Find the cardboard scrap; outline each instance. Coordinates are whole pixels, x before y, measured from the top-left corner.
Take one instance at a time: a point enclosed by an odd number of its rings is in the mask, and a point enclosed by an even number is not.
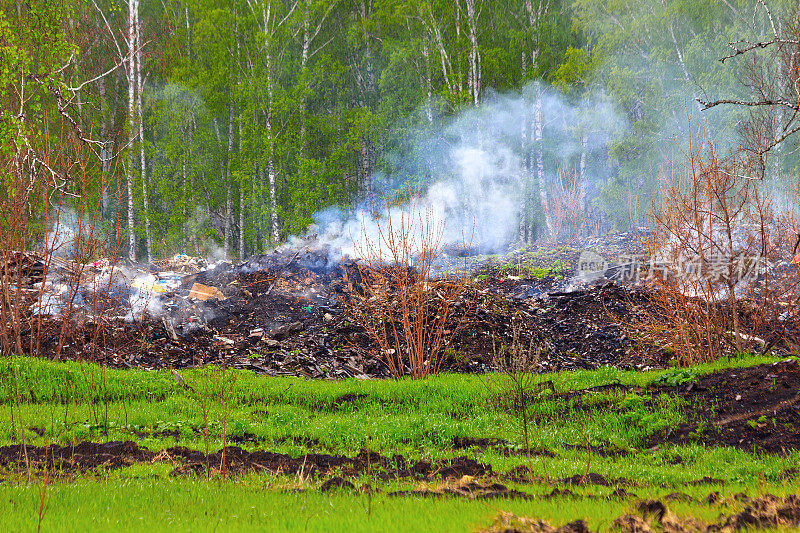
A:
[[[202,301],[206,301],[210,299],[215,298],[222,300],[226,299],[223,293],[217,288],[205,285],[195,282],[192,286],[189,294],[189,298],[194,298]]]

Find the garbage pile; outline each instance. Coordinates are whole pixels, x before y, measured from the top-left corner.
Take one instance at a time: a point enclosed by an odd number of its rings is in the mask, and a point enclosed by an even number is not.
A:
[[[215,263],[180,255],[148,265],[101,260],[79,267],[78,283],[64,293],[57,278],[49,273],[45,282],[37,281],[38,263],[21,255],[17,266],[7,265],[3,273],[23,269],[33,285],[40,283],[43,304],[37,317],[56,334],[39,337],[36,355],[66,359],[88,359],[115,367],[182,368],[211,364],[248,369],[268,374],[334,379],[354,377],[364,379],[389,375],[378,346],[348,309],[349,291],[370,280],[369,272],[353,268],[353,262],[332,260],[325,246],[294,246],[251,257],[241,264]],[[477,268],[469,275],[469,288],[459,293],[454,315],[443,330],[452,335],[441,371],[482,372],[491,369],[492,353],[515,342],[523,347],[547,339],[537,368],[542,371],[598,368],[607,365],[630,369],[656,368],[668,365],[668,355],[657,351],[646,360],[633,354],[636,340],[625,326],[651,306],[645,287],[620,285],[602,277],[589,284],[572,283],[576,251],[562,249],[563,260],[550,253],[547,262],[559,261],[569,267],[525,277],[539,267],[508,270],[499,258],[476,258]],[[612,246],[627,246],[630,238],[616,239]],[[439,298],[433,279],[430,298]],[[362,278],[346,280],[355,271]]]

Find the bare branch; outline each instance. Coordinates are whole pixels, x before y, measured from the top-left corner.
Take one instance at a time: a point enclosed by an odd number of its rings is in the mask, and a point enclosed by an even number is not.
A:
[[[123,58],[119,61],[111,68],[95,77],[85,81],[76,87],[63,87],[64,90],[71,92],[75,92],[80,91],[83,87],[100,79],[110,74],[122,65],[127,60]]]
[[[114,44],[117,49],[119,58],[124,61],[126,54],[123,54],[119,45],[116,37],[108,21],[103,12],[94,0],[91,0],[94,6],[100,14],[112,38]]]
[[[777,37],[769,41],[753,42],[745,40],[727,43],[729,47],[735,51],[731,54],[720,58],[719,61],[723,63],[727,60],[757,49],[763,49],[775,44],[800,44],[800,40],[786,39],[781,39]],[[738,45],[746,44],[748,46],[738,47]]]
[[[773,33],[773,34],[777,39],[777,32],[774,21],[770,12],[764,0],[758,0],[758,2],[757,3],[761,5],[766,13],[770,23]]]
[[[800,130],[800,126],[797,126],[790,130],[785,130],[783,134],[777,137],[768,145],[764,148],[759,150],[757,154],[761,155],[765,154],[773,148],[782,142],[787,138]]]
[[[703,101],[697,97],[696,101],[703,106],[703,110],[706,110],[716,106],[725,104],[738,105],[749,107],[774,106],[780,106],[795,110],[800,109],[800,104],[784,100],[770,100],[766,99],[757,101],[746,101],[729,99],[725,99],[708,102]]]

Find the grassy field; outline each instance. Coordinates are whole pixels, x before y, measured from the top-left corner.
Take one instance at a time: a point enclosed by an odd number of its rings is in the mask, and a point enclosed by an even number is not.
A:
[[[798,492],[797,480],[786,473],[800,463],[800,452],[763,456],[729,448],[706,448],[697,444],[652,446],[651,438],[686,420],[687,406],[671,394],[647,389],[653,382],[666,383],[732,366],[750,366],[774,360],[766,357],[745,357],[694,367],[688,373],[672,371],[630,372],[608,369],[536,376],[538,381],[554,384],[536,397],[529,410],[532,482],[504,474],[527,463],[520,418],[498,402],[498,390],[488,386],[485,377],[470,375],[442,375],[424,380],[330,382],[259,376],[246,371],[211,369],[176,372],[118,371],[86,363],[58,363],[29,359],[4,359],[0,364],[0,444],[20,444],[23,426],[27,445],[70,444],[81,442],[132,441],[155,452],[177,445],[201,451],[233,444],[247,450],[264,449],[297,457],[314,451],[352,456],[365,447],[387,456],[400,453],[410,461],[438,461],[465,455],[493,468],[491,479],[535,497],[527,500],[388,495],[391,491],[441,488],[460,481],[438,479],[381,481],[369,471],[352,479],[357,489],[321,493],[318,489],[328,476],[280,476],[273,474],[170,476],[176,465],[164,460],[111,469],[101,467],[80,473],[47,473],[37,471],[30,482],[23,465],[7,465],[0,476],[0,529],[10,531],[36,530],[44,494],[43,530],[199,530],[418,531],[467,531],[488,527],[500,510],[543,519],[554,525],[585,518],[591,529],[608,530],[614,517],[634,510],[637,500],[681,492],[692,500],[670,503],[670,510],[707,521],[740,510],[743,504],[732,499],[737,493],[783,495]],[[620,484],[569,486],[570,494],[545,499],[556,487],[568,487],[557,480],[590,473],[624,481]],[[500,445],[453,448],[457,438],[499,438]],[[709,505],[702,500],[718,491],[724,505]],[[584,389],[614,383],[621,385],[595,392]],[[612,493],[620,485],[632,496],[628,499]]]

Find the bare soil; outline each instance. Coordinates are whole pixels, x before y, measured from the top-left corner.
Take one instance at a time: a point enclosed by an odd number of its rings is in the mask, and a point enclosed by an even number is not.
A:
[[[29,460],[33,470],[46,469],[56,475],[88,472],[95,469],[116,469],[139,463],[172,463],[176,466],[171,475],[204,474],[208,469],[216,473],[234,474],[267,471],[282,475],[310,475],[335,473],[350,476],[371,473],[384,480],[407,478],[419,480],[458,478],[465,476],[485,476],[493,474],[492,467],[464,456],[448,460],[432,462],[424,460],[412,461],[399,454],[388,457],[366,450],[352,457],[320,453],[309,453],[296,457],[264,450],[247,451],[235,446],[228,446],[207,456],[202,452],[179,446],[153,452],[131,441],[105,443],[82,442],[72,446],[51,445],[43,447],[15,445],[0,447],[0,467],[8,472],[24,471]]]
[[[696,442],[709,446],[731,446],[750,451],[759,451],[774,453],[800,448],[800,366],[795,359],[747,368],[722,370],[699,378],[696,383],[663,389],[684,398],[687,403],[688,422],[672,429],[668,434],[655,437],[650,444]]]

